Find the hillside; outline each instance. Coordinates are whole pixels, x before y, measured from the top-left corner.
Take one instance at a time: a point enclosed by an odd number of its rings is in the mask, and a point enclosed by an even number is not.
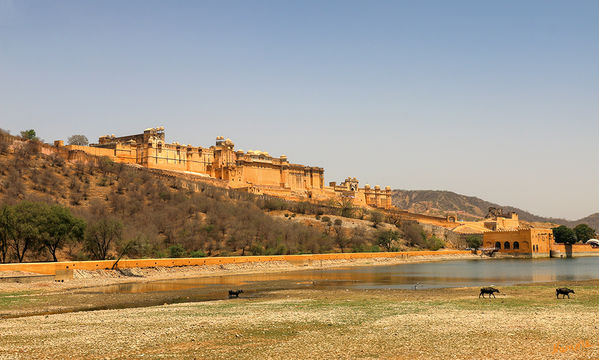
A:
[[[563,219],[542,217],[512,206],[504,206],[480,199],[476,197],[463,195],[448,191],[426,190],[393,190],[392,195],[393,205],[408,211],[430,215],[441,216],[456,213],[459,219],[467,220],[471,220],[483,218],[487,214],[489,207],[503,208],[507,212],[516,211],[519,215],[520,219],[530,222],[550,222],[570,226],[574,226],[581,223],[585,223],[594,228],[599,230],[599,213],[574,221],[570,221]]]
[[[373,227],[372,213],[356,210],[351,215],[361,220],[341,219],[342,209],[331,205],[303,202],[290,202],[268,196],[251,194],[215,185],[210,179],[153,171],[141,167],[115,163],[106,158],[86,156],[74,162],[65,161],[56,148],[43,143],[23,141],[5,134],[0,139],[0,256],[1,262],[22,261],[44,261],[52,259],[47,242],[48,207],[63,207],[86,224],[85,236],[62,242],[56,253],[58,260],[79,260],[113,258],[126,251],[126,256],[143,258],[160,257],[293,254],[356,251],[379,251],[378,239],[393,229],[383,223]],[[35,209],[35,218],[27,219],[35,230],[35,243],[30,243],[30,238],[16,234],[24,227],[15,226],[30,213],[29,209]],[[406,241],[396,237],[404,234],[398,228],[397,236],[386,244],[391,248],[406,249]],[[111,230],[115,240],[108,240],[100,255],[96,248],[107,236],[100,232]],[[414,247],[428,244],[412,241]]]

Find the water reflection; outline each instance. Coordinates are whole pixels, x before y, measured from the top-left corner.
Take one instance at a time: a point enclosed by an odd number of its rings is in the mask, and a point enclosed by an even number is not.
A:
[[[382,288],[405,289],[413,289],[418,282],[418,289],[434,288],[479,286],[535,282],[568,281],[586,280],[599,278],[599,258],[588,257],[572,259],[522,259],[476,260],[418,263],[387,266],[354,267],[316,270],[308,270],[280,273],[232,275],[139,283],[118,284],[90,290],[106,293],[134,293],[172,291],[194,289],[218,291],[231,288],[290,288],[297,287],[378,289]]]

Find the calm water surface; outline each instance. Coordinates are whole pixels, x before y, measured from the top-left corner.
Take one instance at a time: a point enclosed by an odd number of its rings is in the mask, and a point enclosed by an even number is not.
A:
[[[599,257],[588,257],[569,259],[519,259],[467,260],[419,263],[385,266],[367,266],[264,274],[230,275],[162,281],[111,285],[93,290],[105,293],[138,293],[198,289],[203,291],[220,292],[225,289],[238,288],[253,290],[282,289],[304,287],[324,288],[395,289],[414,289],[416,284],[418,289],[432,288],[507,285],[518,283],[589,280],[599,278]]]

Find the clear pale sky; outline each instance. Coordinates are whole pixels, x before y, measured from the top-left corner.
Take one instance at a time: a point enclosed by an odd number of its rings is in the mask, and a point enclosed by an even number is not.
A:
[[[356,176],[362,183],[389,185],[393,188],[449,190],[524,209],[540,215],[575,219],[599,211],[599,165],[598,160],[599,94],[599,1],[257,1],[30,1],[0,0],[0,127],[15,133],[31,127],[48,142],[80,133],[97,142],[98,135],[139,133],[143,128],[165,125],[167,140],[209,147],[218,134],[232,139],[241,150],[258,149],[277,155],[286,154],[291,162],[324,167],[326,182]]]

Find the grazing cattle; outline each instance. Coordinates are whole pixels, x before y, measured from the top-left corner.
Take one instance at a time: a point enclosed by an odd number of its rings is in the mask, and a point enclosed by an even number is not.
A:
[[[229,298],[233,298],[234,297],[238,298],[240,293],[243,293],[243,290],[230,290],[228,292],[229,294]]]
[[[565,298],[565,296],[569,296],[567,297],[570,298],[569,293],[575,294],[574,290],[567,288],[557,288],[556,291],[556,298],[559,298],[560,293],[563,297],[561,298]]]
[[[492,295],[495,299],[495,297],[494,293],[497,292],[497,293],[501,292],[497,289],[492,287],[483,287],[485,288],[481,288],[479,296],[480,299],[481,294],[484,299],[484,294],[489,294],[489,299],[491,296]]]

